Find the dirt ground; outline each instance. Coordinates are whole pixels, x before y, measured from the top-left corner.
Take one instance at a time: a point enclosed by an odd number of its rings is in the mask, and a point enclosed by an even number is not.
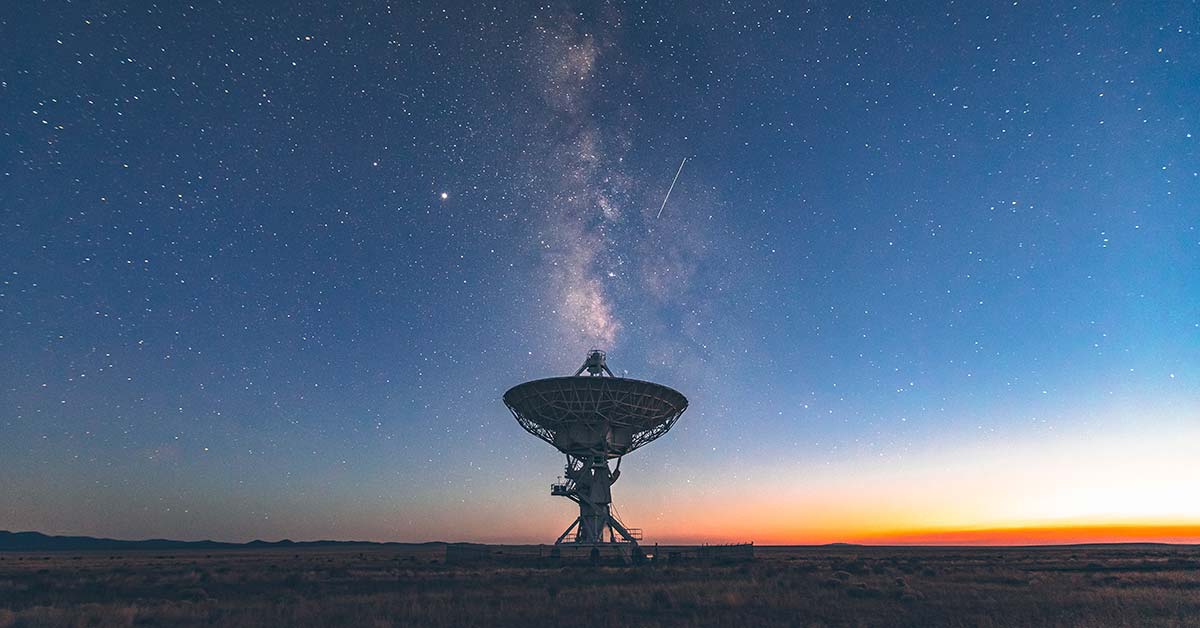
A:
[[[1200,626],[1200,548],[1176,546],[1028,549],[864,548],[860,547],[756,548],[753,562],[708,562],[660,549],[660,560],[634,567],[617,562],[596,566],[570,556],[551,558],[545,548],[519,548],[460,564],[447,564],[445,545],[357,549],[294,549],[154,552],[0,553],[0,626],[252,625],[469,626],[936,626]]]

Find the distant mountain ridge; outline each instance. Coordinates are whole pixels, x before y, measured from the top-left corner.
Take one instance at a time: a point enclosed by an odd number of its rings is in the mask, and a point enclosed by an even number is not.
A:
[[[56,536],[35,532],[20,532],[0,531],[0,551],[76,551],[99,550],[171,550],[194,549],[245,549],[374,546],[413,546],[442,544],[441,542],[413,543],[320,540],[298,542],[286,539],[273,542],[258,540],[242,543],[222,542],[209,540],[195,541],[181,541],[165,539],[124,540],[83,536]]]

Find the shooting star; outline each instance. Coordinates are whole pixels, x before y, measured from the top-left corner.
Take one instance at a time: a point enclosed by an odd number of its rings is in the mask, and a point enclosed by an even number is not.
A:
[[[656,219],[660,218],[663,211],[675,184],[683,168],[687,158],[685,157],[682,161],[663,201],[659,211],[656,217]]]

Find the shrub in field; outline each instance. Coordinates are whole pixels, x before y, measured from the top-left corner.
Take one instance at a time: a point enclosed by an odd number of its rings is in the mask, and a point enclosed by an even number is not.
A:
[[[847,589],[847,593],[850,597],[859,598],[881,598],[885,595],[881,590],[868,586],[864,583],[857,583],[856,585]]]
[[[205,589],[197,587],[183,589],[179,592],[178,599],[192,601],[204,601],[209,599],[209,594]]]
[[[854,575],[866,575],[870,570],[864,560],[860,559],[857,559],[843,563],[838,567],[842,571],[848,572]]]

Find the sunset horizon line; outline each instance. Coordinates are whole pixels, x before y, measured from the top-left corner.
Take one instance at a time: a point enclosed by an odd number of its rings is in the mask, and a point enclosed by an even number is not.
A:
[[[992,527],[980,528],[931,528],[864,535],[850,535],[832,540],[813,538],[784,539],[769,536],[761,541],[753,538],[711,536],[706,538],[683,538],[667,535],[655,545],[717,545],[749,543],[762,547],[817,547],[849,545],[867,547],[979,547],[1011,548],[1061,547],[1098,545],[1200,545],[1200,522],[1185,524],[1135,524],[1129,523]],[[395,544],[399,545],[452,544],[508,545],[513,546],[550,544],[513,540],[461,539],[393,540],[362,538],[299,538],[283,537],[273,540],[261,536],[242,541],[218,540],[214,538],[170,538],[163,536],[122,537],[88,533],[48,532],[36,530],[0,530],[8,534],[36,534],[54,538],[82,538],[133,543],[160,541],[184,543],[212,543],[232,545],[244,545],[253,543],[342,544]]]

